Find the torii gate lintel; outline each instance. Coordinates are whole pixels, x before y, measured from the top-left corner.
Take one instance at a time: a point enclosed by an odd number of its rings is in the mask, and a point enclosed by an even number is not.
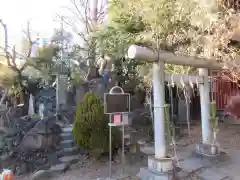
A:
[[[175,54],[171,52],[163,51],[155,52],[153,51],[149,48],[135,45],[131,45],[128,50],[128,57],[131,59],[136,59],[153,63],[154,62],[162,61],[168,64],[173,64],[177,65],[190,66],[198,68],[205,68],[213,70],[219,70],[223,68],[222,65],[215,60],[211,59],[201,58],[192,56],[188,56]],[[159,61],[158,59],[159,56]]]

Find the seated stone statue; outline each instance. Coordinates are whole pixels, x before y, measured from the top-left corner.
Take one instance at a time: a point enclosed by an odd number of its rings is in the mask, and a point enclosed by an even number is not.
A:
[[[111,73],[114,69],[114,64],[112,59],[107,55],[103,55],[101,58],[99,73],[103,78],[103,80],[105,84],[106,87],[111,79],[110,75]]]

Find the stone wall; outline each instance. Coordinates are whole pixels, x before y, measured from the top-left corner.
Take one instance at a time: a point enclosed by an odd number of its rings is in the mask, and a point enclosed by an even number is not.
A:
[[[83,100],[85,94],[90,91],[96,93],[101,99],[103,103],[104,100],[104,93],[108,93],[110,88],[114,86],[113,82],[109,84],[109,87],[106,87],[103,83],[103,82],[102,78],[95,78],[97,79],[93,79],[89,82],[87,82],[83,84],[78,85],[76,88],[76,104],[77,104]],[[130,100],[132,110],[142,108],[144,103],[145,95],[145,93],[138,93],[133,96],[131,96],[131,102]],[[133,89],[132,87],[131,89]]]
[[[4,131],[1,131],[0,138],[0,168],[8,168],[14,171],[17,175],[28,172],[33,171],[37,168],[48,166],[51,162],[50,163],[51,159],[48,159],[48,154],[54,154],[54,159],[56,155],[57,146],[59,145],[60,139],[61,128],[55,122],[56,117],[48,117],[42,120],[38,116],[26,116],[18,118],[13,118],[14,126],[4,126]]]
[[[7,125],[7,121],[6,114],[8,110],[6,107],[2,106],[0,106],[0,134],[2,130],[3,132],[6,125]]]
[[[34,134],[28,135],[24,141],[23,141],[21,146],[24,147],[20,150],[24,150],[23,151],[27,149],[30,150],[41,150],[51,148],[56,148],[60,139],[59,140],[59,135],[56,133],[52,133],[50,134]]]
[[[26,151],[31,150],[46,149],[52,147],[56,147],[59,140],[60,129],[59,125],[55,124],[55,117],[49,117],[43,120],[40,120],[40,117],[36,116],[31,117],[29,116],[24,116],[19,118],[17,117],[12,117],[11,122],[8,121],[5,114],[2,112],[1,122],[4,122],[0,129],[1,129],[0,134],[0,155],[6,156],[7,155],[14,150],[15,151]],[[9,111],[4,111],[7,112]]]
[[[104,96],[105,95],[103,94],[108,92],[108,88],[105,87],[103,83],[102,78],[95,78],[97,79],[93,79],[89,82],[84,83],[77,86],[76,89],[76,104],[80,102],[84,97],[86,93],[91,91],[95,93],[103,100]]]
[[[83,84],[81,84],[77,86],[76,88],[76,92],[75,101],[77,105],[80,101],[84,100],[83,99],[85,94],[88,90],[88,89],[87,85]]]

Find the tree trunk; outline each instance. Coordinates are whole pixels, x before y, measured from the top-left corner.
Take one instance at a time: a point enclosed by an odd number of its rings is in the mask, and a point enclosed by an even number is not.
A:
[[[24,104],[24,99],[25,89],[24,91],[25,88],[23,84],[22,85],[23,81],[22,83],[22,77],[21,72],[18,72],[18,80],[17,78],[19,85],[20,89],[19,94],[19,102],[20,104]]]
[[[1,98],[0,103],[1,106],[4,102],[7,96],[8,92],[8,90],[6,88],[5,91]]]
[[[18,72],[18,80],[20,88],[19,96],[20,94],[19,100],[19,104],[23,104],[24,105],[23,108],[23,112],[24,114],[28,113],[28,106],[29,102],[28,101],[29,97],[29,93],[27,91],[26,93],[26,88],[23,83],[23,78],[21,72]]]

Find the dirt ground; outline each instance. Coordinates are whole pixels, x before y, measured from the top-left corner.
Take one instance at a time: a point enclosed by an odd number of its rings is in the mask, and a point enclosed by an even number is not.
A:
[[[55,177],[48,180],[89,180],[106,179],[109,175],[109,167],[108,162],[102,162],[102,163],[91,160],[89,160],[83,163],[79,163],[71,167],[71,169],[57,177]],[[240,125],[233,125],[221,124],[219,127],[220,130],[217,136],[217,140],[221,147],[224,151],[230,153],[234,151],[240,150]],[[121,163],[112,163],[112,176],[118,179],[122,179],[119,177],[128,177],[123,179],[137,179],[135,175],[139,172],[140,167],[147,166],[147,156],[140,161],[136,162],[132,164],[125,162],[124,169]],[[194,125],[191,130],[191,136],[186,135],[178,141],[177,140],[177,145],[176,149],[177,153],[180,152],[184,152],[184,148],[189,145],[197,143],[201,138],[201,125]],[[169,153],[174,155],[174,152],[170,150]],[[29,177],[26,177],[20,180],[29,179]],[[239,175],[240,178],[240,172]],[[240,161],[239,164],[240,166]]]

